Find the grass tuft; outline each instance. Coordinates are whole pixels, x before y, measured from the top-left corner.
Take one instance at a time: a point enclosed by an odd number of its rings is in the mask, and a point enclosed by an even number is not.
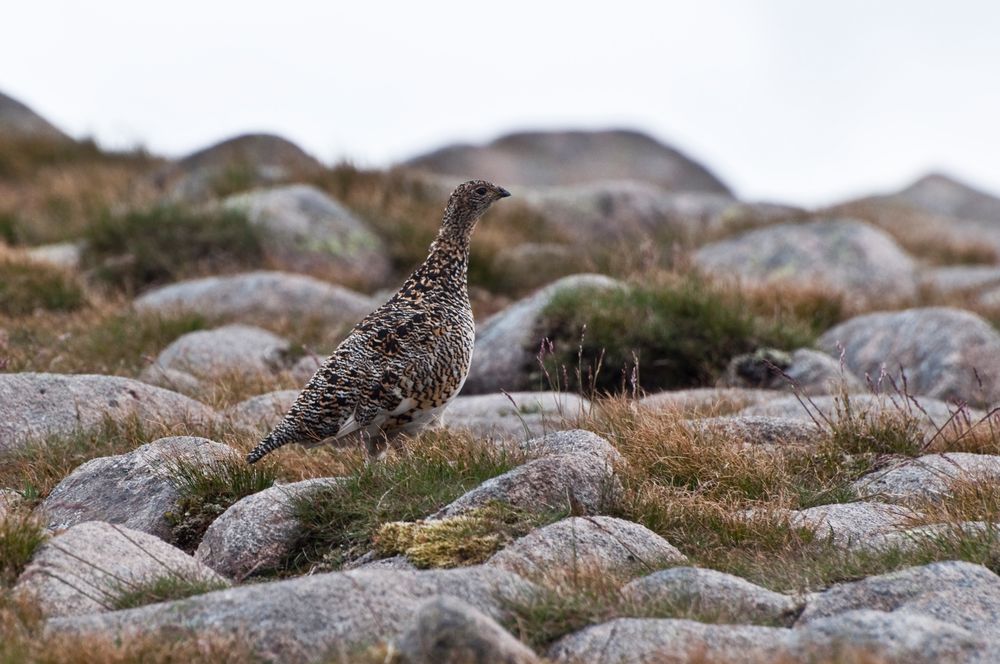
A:
[[[46,538],[45,524],[26,509],[15,508],[0,517],[0,594],[7,587],[13,584]]]
[[[0,255],[0,315],[13,316],[23,316],[39,310],[48,311],[72,311],[80,308],[87,302],[84,293],[78,282],[67,272],[58,268],[26,260],[20,260]]]
[[[228,587],[225,583],[206,579],[192,579],[170,574],[153,578],[142,582],[123,585],[118,589],[110,603],[111,610],[124,610],[161,602],[183,599]]]
[[[544,360],[549,375],[561,375],[565,367],[603,367],[605,371],[595,371],[589,383],[600,392],[614,392],[623,389],[623,376],[635,376],[639,388],[646,390],[676,389],[714,384],[734,356],[751,352],[763,346],[789,350],[810,345],[818,331],[799,318],[797,312],[778,310],[759,315],[748,307],[747,299],[735,290],[715,286],[699,277],[690,276],[670,276],[651,282],[633,284],[632,288],[595,291],[589,289],[567,290],[557,295],[545,310],[536,337],[552,340],[555,352]]]
[[[261,267],[264,263],[264,240],[244,215],[236,211],[194,212],[175,207],[162,207],[143,212],[133,212],[120,216],[104,215],[87,229],[83,264],[93,269],[96,277],[131,294],[148,287],[192,277]]]
[[[337,568],[369,551],[380,528],[385,523],[416,520],[426,517],[486,480],[510,470],[523,460],[510,453],[488,446],[466,434],[435,430],[411,440],[408,446],[378,463],[367,464],[359,454],[349,461],[345,481],[331,487],[326,487],[293,502],[293,508],[302,527],[300,539],[288,564],[293,569],[318,564],[326,568]]]
[[[180,494],[177,510],[164,515],[172,529],[172,544],[189,553],[196,549],[207,529],[214,520],[240,499],[272,487],[278,475],[278,469],[267,461],[248,466],[242,458],[232,457],[207,463],[181,458],[172,461],[165,472]]]

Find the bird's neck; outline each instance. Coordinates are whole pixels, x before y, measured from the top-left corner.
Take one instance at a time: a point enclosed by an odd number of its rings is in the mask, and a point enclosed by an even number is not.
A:
[[[435,280],[450,287],[461,286],[464,290],[467,286],[467,278],[470,248],[470,239],[468,234],[448,234],[442,230],[432,244],[427,258],[422,266],[435,275]]]

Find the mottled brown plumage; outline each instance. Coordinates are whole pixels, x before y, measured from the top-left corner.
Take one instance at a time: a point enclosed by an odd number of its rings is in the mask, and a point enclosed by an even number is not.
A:
[[[291,443],[315,445],[358,433],[364,438],[370,455],[379,452],[380,442],[399,433],[415,431],[431,422],[460,390],[470,367],[475,331],[467,287],[467,274],[470,239],[477,222],[493,202],[510,195],[505,189],[484,181],[470,181],[459,186],[449,199],[438,236],[432,244],[427,258],[410,276],[395,295],[360,322],[317,371],[280,423],[246,458],[251,464],[279,447]]]

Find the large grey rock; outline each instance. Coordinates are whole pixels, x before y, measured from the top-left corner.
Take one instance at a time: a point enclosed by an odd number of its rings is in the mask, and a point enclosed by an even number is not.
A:
[[[928,174],[894,196],[924,211],[956,218],[992,222],[1000,222],[1000,198],[972,187],[957,180],[941,174]]]
[[[615,465],[622,462],[620,455],[606,440],[590,432],[579,430],[550,433],[541,438],[528,441],[521,446],[533,459],[499,476],[490,479],[457,499],[434,514],[432,518],[442,518],[456,516],[498,502],[532,512],[550,512],[569,508],[574,500],[588,513],[593,514],[612,505],[620,490],[620,484],[615,474]]]
[[[752,406],[769,402],[784,397],[782,391],[741,388],[693,388],[683,390],[663,391],[643,397],[639,402],[640,407],[653,411],[669,411],[683,416],[696,417],[716,416],[735,413]]]
[[[315,320],[331,326],[351,326],[376,307],[376,303],[369,298],[341,287],[306,276],[280,272],[258,271],[229,276],[200,278],[176,283],[149,291],[137,299],[133,305],[138,311],[166,314],[178,312],[200,313],[213,318],[235,319],[244,322],[263,322],[286,319],[295,320]]]
[[[969,409],[961,409],[930,397],[919,397],[913,401],[897,395],[852,394],[846,397],[842,394],[834,395],[816,396],[800,399],[792,395],[747,407],[737,413],[741,416],[763,416],[800,419],[816,422],[827,430],[830,423],[837,423],[849,419],[859,422],[865,420],[873,424],[883,422],[883,418],[899,418],[913,422],[918,432],[926,439],[947,440],[949,436],[964,428],[966,419],[976,424],[983,416],[982,412]]]
[[[883,370],[895,377],[903,369],[909,393],[945,400],[958,400],[977,406],[988,405],[1000,401],[1000,335],[987,321],[968,311],[941,307],[869,314],[854,318],[833,328],[822,335],[818,342],[819,347],[832,354],[839,354],[842,348],[846,366],[858,376],[869,376],[876,381]]]
[[[381,240],[368,226],[345,207],[312,185],[296,184],[248,192],[228,197],[221,203],[225,208],[244,212],[251,223],[265,230],[269,239],[264,250],[277,264],[294,266],[296,270],[329,273],[342,279],[373,285],[381,283],[389,274],[391,267]]]
[[[224,411],[221,415],[238,428],[260,431],[270,431],[292,407],[301,390],[279,390],[255,396],[234,405]]]
[[[961,561],[945,561],[905,569],[835,586],[811,598],[796,624],[807,626],[820,619],[857,609],[869,609],[928,617],[951,624],[1000,642],[1000,577],[983,566]]]
[[[631,131],[614,130],[610,131],[562,131],[513,133],[499,138],[486,146],[454,145],[410,159],[405,166],[464,179],[483,178],[507,185],[566,185],[597,180],[636,179],[651,182],[665,189],[680,191],[702,191],[729,194],[728,189],[709,171],[679,152],[642,133]]]
[[[733,387],[755,388],[775,390],[794,391],[800,394],[816,395],[846,392],[859,392],[867,390],[865,384],[830,355],[810,349],[802,348],[789,353],[772,349],[762,349],[750,354],[734,357],[728,366],[724,379],[726,385]]]
[[[248,585],[183,600],[93,616],[56,619],[47,623],[50,633],[83,637],[96,634],[117,636],[126,640],[142,635],[152,638],[174,636],[180,631],[193,638],[224,633],[239,633],[263,660],[295,664],[329,660],[345,662],[367,646],[397,638],[409,626],[416,611],[428,599],[441,594],[459,598],[494,619],[502,617],[504,603],[530,598],[537,588],[516,575],[494,568],[479,566],[459,569],[418,571],[368,570],[317,574],[284,581]]]
[[[608,289],[622,286],[621,282],[602,275],[581,274],[563,278],[502,310],[487,320],[478,330],[471,368],[462,393],[466,395],[530,389],[538,385],[530,385],[529,375],[537,370],[535,363],[542,339],[541,332],[538,328],[541,314],[557,293],[578,289]]]
[[[231,506],[208,527],[195,554],[196,559],[229,578],[242,579],[248,576],[273,570],[282,563],[291,550],[300,529],[300,524],[295,515],[294,502],[321,488],[334,486],[342,480],[335,478],[319,478],[281,485],[277,485],[243,498]]]
[[[532,650],[517,640],[494,620],[469,604],[448,596],[440,596],[427,601],[418,610],[411,625],[396,642],[395,647],[400,664],[533,664],[540,661]]]
[[[583,417],[591,412],[592,404],[574,393],[549,392],[520,392],[466,396],[460,396],[451,402],[442,417],[442,424],[451,429],[463,429],[471,431],[481,438],[531,438],[543,435],[547,432],[572,427]]]
[[[557,664],[699,664],[706,662],[738,662],[742,664],[771,664],[775,662],[878,662],[884,664],[987,664],[995,653],[998,643],[951,624],[921,616],[858,610],[816,621],[800,629],[731,625],[712,625],[687,620],[622,618],[588,628],[563,638],[549,649],[547,656]]]
[[[113,610],[118,597],[160,578],[172,578],[177,580],[220,587],[229,585],[223,578],[185,553],[147,533],[98,521],[88,521],[76,525],[48,540],[37,552],[17,581],[14,592],[33,597],[46,616],[69,616]]]
[[[170,180],[168,197],[174,201],[195,202],[214,197],[217,193],[250,188],[256,186],[277,183],[309,175],[319,170],[321,166],[316,160],[290,141],[278,136],[269,134],[244,134],[223,141],[188,155],[166,172],[163,177]]]
[[[638,578],[625,585],[620,591],[622,598],[640,606],[669,608],[692,616],[720,622],[761,624],[779,626],[791,625],[803,603],[794,598],[756,585],[736,576],[709,569],[690,567],[675,567]]]
[[[688,559],[666,540],[639,524],[608,516],[570,517],[538,529],[515,541],[491,557],[485,564],[509,570],[530,578],[542,579],[550,578],[557,583],[564,580],[577,569],[623,580],[636,574],[648,573],[666,566],[685,563]]]
[[[203,330],[186,333],[171,343],[159,354],[151,371],[184,372],[199,380],[238,377],[249,380],[270,376],[290,368],[292,364],[290,354],[291,345],[287,340],[261,328],[245,325],[233,324],[209,330]]]
[[[951,483],[958,480],[979,481],[989,483],[1000,481],[1000,456],[965,453],[927,454],[915,459],[902,460],[886,468],[868,474],[852,483],[851,488],[859,495],[892,503],[904,503],[939,498],[949,495]]]
[[[961,522],[928,524],[884,532],[871,537],[852,542],[850,548],[855,551],[866,553],[905,553],[939,549],[943,546],[948,547],[959,541],[969,542],[976,546],[980,544],[995,546],[998,538],[997,530],[994,524],[982,521],[963,521]]]
[[[905,528],[908,524],[912,524],[918,515],[911,510],[902,506],[875,502],[857,502],[822,505],[789,512],[789,521],[792,526],[812,529],[817,537],[830,540],[837,545],[852,548],[856,545],[872,541],[884,534]]]
[[[835,219],[796,224],[781,224],[767,227],[704,246],[694,253],[693,259],[696,266],[708,275],[719,277],[737,277],[748,283],[769,284],[777,282],[809,283],[827,288],[848,298],[861,302],[912,298],[917,293],[917,275],[915,262],[886,233],[864,222],[847,219]]]
[[[106,416],[118,422],[134,415],[146,424],[201,424],[214,422],[215,412],[206,405],[176,393],[123,377],[79,374],[71,375],[40,373],[0,374],[0,450],[8,449],[25,440],[91,429],[101,424]]]
[[[65,134],[26,105],[19,101],[0,92],[0,136],[4,137],[45,139],[61,141],[70,139]]]
[[[229,446],[194,437],[171,437],[158,440],[121,455],[93,459],[81,465],[57,485],[40,506],[52,528],[66,528],[82,522],[96,520],[121,525],[169,540],[171,535],[170,525],[163,515],[176,508],[180,495],[169,475],[171,464],[176,462],[209,464],[224,459],[238,457],[238,453]]]

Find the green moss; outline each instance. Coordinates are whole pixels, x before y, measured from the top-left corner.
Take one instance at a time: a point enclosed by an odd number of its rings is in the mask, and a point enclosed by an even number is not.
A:
[[[638,284],[626,289],[593,290],[589,289],[566,290],[558,294],[544,311],[536,338],[547,338],[553,342],[554,352],[544,360],[550,376],[574,373],[588,374],[588,368],[601,366],[601,370],[578,378],[583,388],[595,388],[599,391],[617,391],[630,386],[633,375],[640,388],[647,390],[676,389],[713,384],[722,374],[731,358],[764,346],[789,349],[810,345],[815,337],[812,329],[791,318],[781,316],[767,317],[755,314],[736,293],[723,291],[695,277],[686,277],[670,283],[657,285]]]
[[[512,540],[527,534],[534,528],[558,520],[563,514],[537,514],[514,508],[498,501],[465,514],[433,521],[393,522],[382,524],[373,537],[374,550],[382,557],[404,555],[419,568],[448,568],[482,563]]]
[[[86,301],[82,288],[70,274],[57,268],[29,261],[0,259],[0,314],[12,316],[26,315],[38,310],[57,311],[69,311],[78,309],[84,305]]]
[[[162,207],[143,212],[134,212],[121,216],[106,215],[88,228],[86,236],[87,247],[83,257],[85,265],[93,269],[97,278],[132,293],[147,287],[191,277],[263,266],[263,238],[243,214],[233,211],[195,212],[174,207]]]

